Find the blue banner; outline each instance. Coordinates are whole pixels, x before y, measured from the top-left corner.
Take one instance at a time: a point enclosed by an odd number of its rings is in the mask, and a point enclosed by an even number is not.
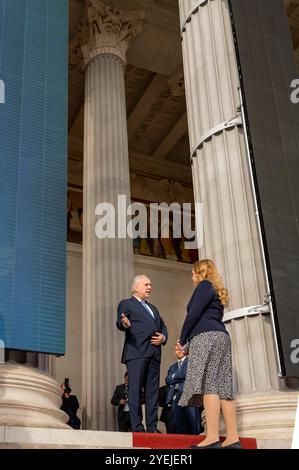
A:
[[[66,243],[67,129],[68,4],[66,0],[0,0],[0,340],[4,340],[5,348],[61,354],[65,353]]]

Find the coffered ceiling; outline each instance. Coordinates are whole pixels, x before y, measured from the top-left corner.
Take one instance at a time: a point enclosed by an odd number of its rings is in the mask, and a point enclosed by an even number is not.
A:
[[[182,59],[179,28],[178,0],[106,0],[106,3],[127,10],[135,10],[142,9],[146,14],[143,30],[131,45],[128,54],[128,64],[126,68],[125,79],[128,125],[130,164],[131,171],[157,177],[167,177],[191,186],[191,174],[189,158],[189,144],[182,67]],[[84,0],[70,0],[70,20],[69,27],[70,49],[69,84],[69,184],[82,187],[83,133],[84,103],[84,77],[72,55],[72,48],[75,41],[78,25],[84,14]],[[284,0],[285,6],[288,16],[297,59],[299,65],[299,0]]]

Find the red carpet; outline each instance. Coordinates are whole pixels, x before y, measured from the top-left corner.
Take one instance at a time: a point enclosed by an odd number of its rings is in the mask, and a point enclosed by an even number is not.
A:
[[[153,433],[155,434],[147,433],[133,433],[133,447],[139,447],[155,449],[184,449],[188,448],[191,444],[196,444],[205,438],[204,436],[182,435],[171,434]],[[252,438],[241,438],[240,440],[244,449],[257,449],[256,439]],[[221,441],[225,440],[221,437]]]

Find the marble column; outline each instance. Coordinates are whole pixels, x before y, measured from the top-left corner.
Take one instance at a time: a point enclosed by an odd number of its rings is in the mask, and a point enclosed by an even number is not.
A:
[[[0,364],[0,427],[5,426],[30,427],[65,429],[70,429],[66,424],[68,417],[64,412],[60,410],[61,400],[61,391],[57,382],[47,374],[40,371],[35,367],[24,366],[16,362],[8,362]],[[15,360],[21,360],[21,355],[15,355]]]
[[[240,110],[239,81],[227,0],[179,0],[186,96],[195,201],[204,203],[204,243],[200,250],[200,258],[208,257],[214,260],[221,273],[230,293],[230,311],[226,316],[226,322],[232,338],[236,384],[239,427],[242,436],[249,435],[275,437],[280,432],[287,437],[291,436],[295,409],[296,393],[286,393],[284,381],[278,378],[275,349],[268,308],[254,308],[263,304],[267,290],[259,234]]]
[[[85,70],[84,164],[83,203],[83,314],[83,375],[83,428],[90,429],[115,430],[115,414],[110,402],[115,386],[123,381],[124,368],[120,365],[123,336],[115,326],[117,306],[121,299],[130,295],[130,284],[133,274],[133,253],[132,240],[118,230],[117,221],[126,212],[126,207],[118,207],[118,195],[126,196],[128,205],[130,201],[130,187],[124,74],[127,50],[131,41],[142,28],[143,12],[124,12],[106,5],[101,0],[91,0],[87,2],[86,15],[80,29],[79,35]],[[101,203],[110,203],[115,209],[115,238],[99,239],[95,232],[96,221],[100,218],[95,215],[96,207]]]

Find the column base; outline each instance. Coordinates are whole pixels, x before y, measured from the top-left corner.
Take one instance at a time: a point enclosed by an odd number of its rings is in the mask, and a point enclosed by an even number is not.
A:
[[[70,429],[65,423],[68,419],[67,415],[59,409],[61,404],[61,396],[59,384],[52,378],[46,374],[36,369],[13,363],[0,364],[0,426],[19,426]]]
[[[293,435],[298,398],[298,392],[274,391],[255,393],[237,396],[236,403],[238,426],[239,435],[242,437],[253,437],[257,439],[270,439],[291,440]],[[220,434],[225,436],[225,429],[223,420],[221,418]]]

